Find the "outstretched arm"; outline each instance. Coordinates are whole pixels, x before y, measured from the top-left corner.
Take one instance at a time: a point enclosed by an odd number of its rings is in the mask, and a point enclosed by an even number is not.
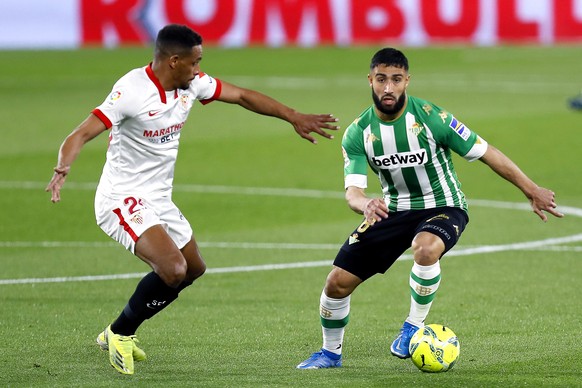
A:
[[[71,165],[77,157],[83,146],[102,132],[106,130],[106,127],[95,115],[91,114],[64,140],[59,150],[57,166],[54,169],[54,175],[44,191],[51,192],[51,201],[55,203],[60,201],[60,190],[63,185],[70,170]]]
[[[276,117],[292,124],[296,132],[303,138],[315,144],[318,142],[309,133],[314,132],[328,139],[332,139],[334,137],[322,129],[335,130],[339,129],[338,126],[330,124],[339,121],[330,114],[305,114],[298,112],[274,99],[259,92],[252,90],[239,87],[222,81],[222,89],[218,100],[224,102],[237,104],[251,111],[264,115]]]
[[[556,210],[555,193],[545,188],[537,186],[529,177],[522,172],[516,164],[496,148],[489,144],[486,152],[480,159],[499,175],[513,184],[521,190],[528,199],[534,212],[545,222],[547,217],[544,211],[549,213],[556,217],[563,217],[563,214]]]

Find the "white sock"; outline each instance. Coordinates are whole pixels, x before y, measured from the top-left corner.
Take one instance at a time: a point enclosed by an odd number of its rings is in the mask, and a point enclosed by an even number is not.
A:
[[[419,327],[424,326],[424,322],[428,314],[437,290],[440,284],[441,276],[440,263],[438,260],[435,264],[428,266],[424,266],[414,263],[410,274],[411,302],[410,312],[406,321]]]
[[[345,328],[349,320],[350,302],[350,296],[339,299],[329,298],[323,291],[320,298],[320,315],[322,327],[323,339],[323,343],[322,348],[330,352],[340,355],[342,352],[342,347]]]

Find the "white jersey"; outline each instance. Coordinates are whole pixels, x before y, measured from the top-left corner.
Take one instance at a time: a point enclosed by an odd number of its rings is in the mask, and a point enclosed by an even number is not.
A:
[[[193,80],[187,90],[165,91],[150,66],[132,70],[117,81],[107,99],[92,112],[103,122],[110,131],[106,161],[97,190],[100,194],[111,198],[138,193],[143,196],[151,195],[156,197],[170,195],[172,188],[175,164],[177,157],[180,134],[195,100],[200,100],[204,105],[220,96],[221,82],[202,72]]]

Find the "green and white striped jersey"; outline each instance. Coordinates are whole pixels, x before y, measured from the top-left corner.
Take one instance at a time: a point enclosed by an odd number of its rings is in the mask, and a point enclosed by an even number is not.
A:
[[[369,166],[379,178],[386,203],[390,211],[398,211],[416,209],[426,209],[445,206],[462,208],[467,211],[467,203],[451,159],[451,150],[470,161],[478,159],[484,154],[487,148],[487,142],[473,132],[451,114],[430,102],[408,95],[408,100],[403,114],[396,120],[389,122],[381,121],[376,114],[373,105],[365,110],[345,131],[342,142],[344,165],[345,187],[354,186],[361,188],[367,188],[367,166]]]

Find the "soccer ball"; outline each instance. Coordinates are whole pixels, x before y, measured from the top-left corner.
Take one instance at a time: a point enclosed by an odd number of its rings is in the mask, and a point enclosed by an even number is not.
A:
[[[424,372],[445,372],[451,369],[457,361],[460,351],[460,346],[458,338],[450,328],[440,324],[429,324],[420,329],[412,336],[409,347],[412,361],[414,365]]]

